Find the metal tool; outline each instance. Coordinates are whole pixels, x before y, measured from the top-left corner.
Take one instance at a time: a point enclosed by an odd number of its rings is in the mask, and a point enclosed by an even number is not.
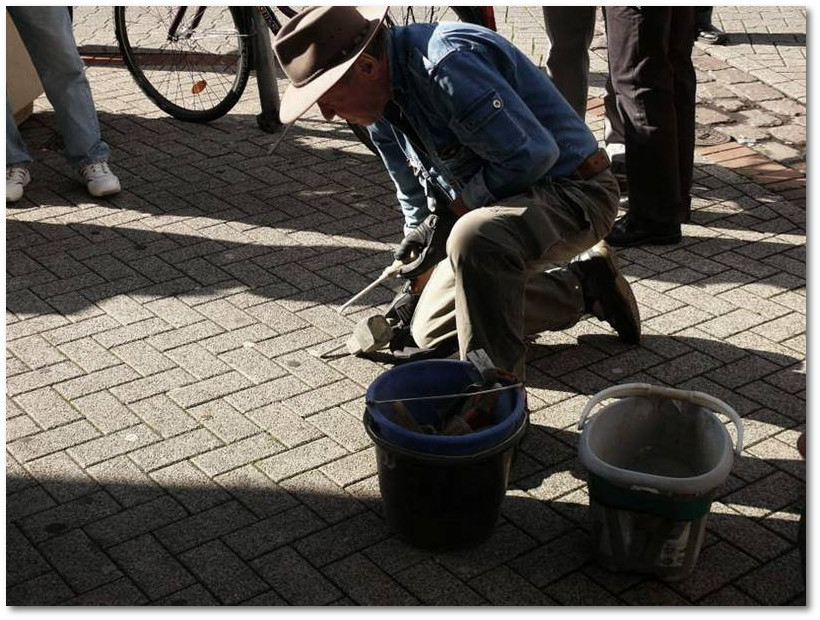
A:
[[[337,309],[339,314],[343,314],[344,310],[349,306],[377,287],[381,283],[393,276],[397,275],[404,264],[401,260],[396,260],[384,270],[380,276],[374,281]]]

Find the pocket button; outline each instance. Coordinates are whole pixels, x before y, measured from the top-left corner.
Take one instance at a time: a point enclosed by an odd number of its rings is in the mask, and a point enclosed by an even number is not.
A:
[[[499,99],[494,99],[492,103],[492,105],[495,109],[499,109],[503,107],[503,102]]]

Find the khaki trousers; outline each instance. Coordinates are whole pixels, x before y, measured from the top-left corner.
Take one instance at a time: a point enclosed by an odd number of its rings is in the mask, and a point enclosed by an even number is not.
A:
[[[550,264],[564,263],[588,249],[609,233],[617,213],[619,198],[618,183],[608,169],[589,180],[555,179],[545,178],[525,193],[505,200],[501,204],[473,210],[458,220],[447,241],[447,257],[436,266],[419,300],[411,326],[412,334],[418,346],[430,347],[457,335],[461,358],[465,360],[467,351],[483,348],[497,366],[523,378],[526,358],[525,336],[569,328],[585,315],[581,281],[565,266],[544,271]]]

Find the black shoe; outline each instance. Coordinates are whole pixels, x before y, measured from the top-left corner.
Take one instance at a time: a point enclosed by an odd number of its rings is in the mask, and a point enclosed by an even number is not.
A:
[[[571,261],[568,266],[581,280],[585,306],[588,312],[609,323],[618,334],[621,340],[629,344],[639,344],[641,333],[641,324],[638,306],[629,284],[618,270],[614,254],[605,240],[600,242]]]
[[[702,42],[717,45],[725,45],[728,41],[728,35],[723,31],[711,24],[710,25],[698,29],[697,35],[697,39]]]
[[[615,222],[611,231],[606,240],[610,245],[618,247],[631,247],[641,245],[670,245],[679,243],[682,237],[680,225],[674,225],[667,228],[659,228],[651,227],[642,222],[636,221],[628,213]]]
[[[433,347],[420,347],[413,338],[410,326],[395,329],[393,337],[389,344],[390,353],[382,351],[381,357],[385,357],[390,361],[397,364],[424,359],[440,359],[447,358],[458,352],[458,340],[454,337],[446,340]]]

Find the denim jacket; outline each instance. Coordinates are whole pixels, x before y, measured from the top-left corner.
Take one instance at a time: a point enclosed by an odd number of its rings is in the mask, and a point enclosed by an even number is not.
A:
[[[452,198],[460,195],[468,208],[475,209],[521,193],[543,177],[568,177],[598,146],[591,131],[558,91],[549,78],[519,50],[500,35],[482,27],[461,23],[436,23],[394,27],[388,32],[387,47],[393,99],[418,134],[426,154],[407,147],[407,140],[385,119],[368,128],[397,187],[399,200],[408,224],[422,220],[428,208],[430,194],[424,184],[436,183]]]

